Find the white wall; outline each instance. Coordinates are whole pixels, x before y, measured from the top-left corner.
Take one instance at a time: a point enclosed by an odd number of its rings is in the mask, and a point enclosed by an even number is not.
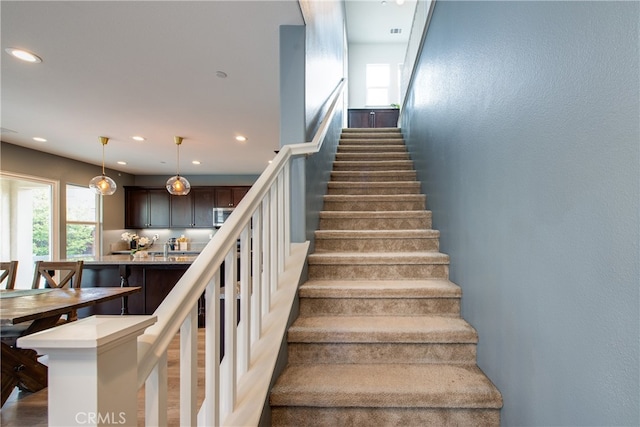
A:
[[[441,249],[451,255],[451,279],[463,288],[462,312],[479,333],[478,363],[504,394],[503,426],[639,426],[640,213],[640,21],[640,2],[477,2],[437,1],[404,114],[402,127],[434,215],[434,227],[441,230]]]
[[[400,97],[398,81],[400,77],[398,74],[398,64],[403,64],[406,51],[406,44],[399,43],[379,44],[357,44],[351,43],[348,47],[348,61],[349,73],[348,77],[349,87],[349,108],[366,108],[366,64],[390,64],[391,76],[390,98],[389,103],[393,103],[400,104]]]

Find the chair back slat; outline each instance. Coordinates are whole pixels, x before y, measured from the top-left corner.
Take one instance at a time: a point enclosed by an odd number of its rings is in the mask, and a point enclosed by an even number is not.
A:
[[[63,261],[37,261],[35,265],[34,280],[32,286],[33,289],[38,289],[43,278],[45,282],[45,287],[56,288],[66,288],[64,287],[80,288],[82,275],[83,260],[73,262]],[[56,272],[60,272],[60,279],[55,278]]]
[[[7,289],[14,289],[17,275],[18,261],[14,260],[16,261],[0,262],[0,284],[6,281],[4,288]]]

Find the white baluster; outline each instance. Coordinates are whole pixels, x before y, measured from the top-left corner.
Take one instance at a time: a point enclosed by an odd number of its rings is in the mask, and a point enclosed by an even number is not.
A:
[[[249,223],[244,228],[240,236],[240,323],[238,326],[238,350],[239,358],[238,362],[239,376],[248,371],[250,360],[250,334],[251,318],[252,314],[250,308],[250,292],[249,288],[250,274],[250,260],[251,252],[249,234]]]
[[[271,258],[272,256],[270,238],[271,240],[271,210],[270,203],[271,205],[270,192],[265,198],[263,202],[263,220],[262,224],[263,234],[262,246],[263,262],[262,269],[263,267],[262,284],[262,315],[265,316],[270,312],[271,296],[271,291],[270,293],[272,276],[271,271]]]
[[[260,339],[261,333],[262,308],[261,301],[262,301],[261,294],[262,258],[262,224],[261,205],[254,213],[252,219],[253,228],[252,229],[252,276],[252,326],[251,331],[252,343]]]
[[[180,331],[180,426],[197,426],[197,369],[198,365],[197,356],[197,349],[198,309],[197,304],[192,308],[190,313],[181,326]]]
[[[204,424],[207,426],[216,426],[220,425],[220,327],[220,267],[215,272],[214,278],[207,285],[205,293],[205,298],[206,304],[205,311],[206,315],[205,332],[205,372],[206,376],[205,383],[205,413]]]
[[[223,399],[222,406],[222,413],[223,417],[232,412],[235,406],[237,389],[237,359],[236,355],[237,347],[237,302],[236,298],[237,266],[237,246],[234,244],[225,257],[225,317],[224,374],[222,378],[223,384],[221,392]]]
[[[157,364],[151,372],[145,383],[145,424],[152,426],[167,426],[167,383],[168,379],[167,356],[166,350],[160,357]]]

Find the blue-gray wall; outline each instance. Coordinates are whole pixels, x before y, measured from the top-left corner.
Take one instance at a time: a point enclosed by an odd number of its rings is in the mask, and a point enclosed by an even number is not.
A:
[[[344,6],[340,0],[313,1],[303,0],[299,3],[305,19],[306,31],[305,86],[306,140],[311,141],[329,107],[330,101],[329,97],[343,77],[345,54],[344,28],[345,22]],[[325,139],[321,152],[307,158],[305,167],[306,197],[306,232],[307,240],[314,241],[314,232],[317,228],[319,213],[322,209],[323,199],[326,191],[343,121],[342,101],[340,102],[336,114]]]
[[[639,426],[639,405],[639,263],[640,109],[639,30],[640,2],[466,2],[437,1],[401,122],[434,216],[434,227],[440,229],[442,250],[451,255],[451,279],[463,287],[463,316],[479,330],[479,365],[502,391],[505,404],[501,417],[504,426]]]

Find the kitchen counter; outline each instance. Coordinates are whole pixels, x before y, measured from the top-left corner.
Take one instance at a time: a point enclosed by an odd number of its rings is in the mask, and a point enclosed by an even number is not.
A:
[[[90,257],[84,258],[84,262],[85,266],[127,265],[189,265],[197,258],[196,254],[191,255],[185,254],[170,254],[166,257],[159,255],[155,255],[152,253],[145,257],[135,257],[129,254],[123,254],[107,255],[99,257]]]

